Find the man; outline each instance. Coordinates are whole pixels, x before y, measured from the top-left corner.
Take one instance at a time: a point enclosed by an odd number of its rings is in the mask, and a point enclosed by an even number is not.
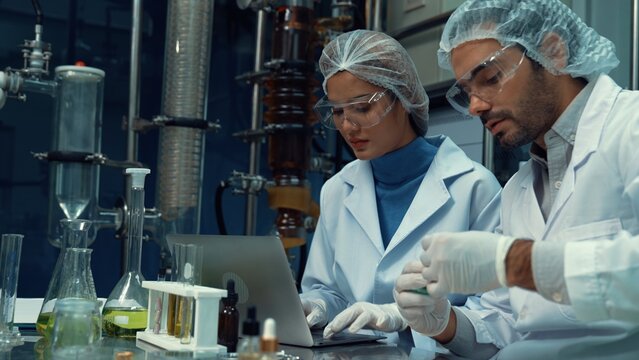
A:
[[[618,65],[613,44],[588,27],[567,7],[557,0],[469,0],[461,5],[451,16],[443,32],[439,53],[440,66],[453,70],[457,81],[446,95],[456,110],[478,117],[505,148],[531,143],[531,159],[510,180],[502,192],[501,235],[479,232],[437,234],[423,239],[420,261],[407,264],[395,287],[395,298],[400,310],[412,329],[433,337],[455,353],[474,358],[487,358],[497,354],[501,358],[639,358],[639,164],[639,92],[622,90],[605,74]],[[445,297],[448,292],[466,293],[484,292],[480,298],[470,299],[464,307],[452,308]],[[420,295],[411,290],[425,286],[430,295]]]

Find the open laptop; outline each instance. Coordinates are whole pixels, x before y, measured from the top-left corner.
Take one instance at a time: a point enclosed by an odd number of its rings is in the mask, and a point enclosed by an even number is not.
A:
[[[242,322],[246,316],[247,308],[252,305],[256,305],[257,317],[261,324],[269,317],[275,319],[277,328],[277,335],[279,343],[307,347],[324,346],[375,341],[385,337],[362,334],[338,333],[330,339],[323,339],[321,331],[311,331],[308,327],[289,264],[282,244],[278,237],[270,236],[189,235],[172,234],[167,236],[170,247],[175,243],[203,244],[202,285],[217,288],[225,289],[227,280],[233,278],[239,298],[237,307],[240,313],[240,331]]]

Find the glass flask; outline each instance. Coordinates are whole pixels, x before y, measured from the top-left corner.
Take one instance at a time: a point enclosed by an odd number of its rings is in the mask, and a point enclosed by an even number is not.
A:
[[[49,337],[55,328],[57,320],[56,316],[56,312],[58,308],[58,303],[64,300],[80,300],[92,304],[92,311],[91,313],[92,325],[91,329],[94,336],[101,337],[101,321],[98,302],[90,268],[90,262],[92,250],[85,248],[68,248],[65,250],[64,263],[61,274],[60,283],[60,290],[54,306],[53,313],[49,316],[44,333],[45,337]]]
[[[107,335],[123,338],[135,338],[137,331],[142,331],[146,329],[148,306],[148,290],[141,287],[144,278],[140,270],[142,245],[142,236],[144,216],[144,177],[150,173],[150,169],[138,168],[128,168],[125,172],[131,176],[131,182],[130,196],[131,202],[128,217],[129,230],[127,239],[128,255],[126,272],[112,290],[103,309],[103,329]]]
[[[88,355],[92,348],[100,339],[101,335],[99,325],[96,328],[96,307],[99,316],[99,307],[98,302],[80,298],[64,298],[56,302],[54,313],[56,318],[52,333],[52,353],[54,358],[77,358],[81,355]]]
[[[60,253],[53,272],[36,324],[36,329],[38,333],[44,336],[49,336],[51,328],[47,325],[53,312],[56,301],[60,296],[63,267],[66,253],[66,249],[73,248],[83,249],[87,247],[88,241],[88,232],[91,225],[91,221],[79,219],[75,220],[65,219],[61,219],[60,224],[62,239]],[[93,281],[93,277],[89,266],[87,269],[87,276],[93,288],[93,293],[95,297],[95,291]]]
[[[19,234],[3,234],[0,246],[0,351],[8,346],[15,346],[20,340],[20,334],[14,326],[14,317],[19,273],[22,244],[24,235]]]

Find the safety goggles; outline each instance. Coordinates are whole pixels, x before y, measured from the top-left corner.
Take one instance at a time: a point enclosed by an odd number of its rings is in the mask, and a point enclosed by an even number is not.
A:
[[[475,96],[484,101],[489,102],[502,91],[504,84],[512,78],[522,63],[526,53],[525,50],[519,54],[520,48],[517,44],[512,43],[493,53],[475,67],[459,78],[451,88],[447,91],[446,97],[454,109],[464,114],[469,114],[469,108],[471,100],[471,96]]]
[[[381,91],[357,97],[345,102],[339,103],[332,102],[325,96],[314,106],[314,110],[317,114],[322,124],[328,128],[333,129],[340,129],[346,120],[350,122],[353,126],[364,129],[372,127],[380,123],[383,119],[391,110],[396,100],[395,96],[388,90]]]

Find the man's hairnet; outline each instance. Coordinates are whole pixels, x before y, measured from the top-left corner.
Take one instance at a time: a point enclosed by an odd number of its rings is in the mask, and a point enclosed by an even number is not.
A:
[[[527,56],[539,63],[547,70],[555,75],[569,74],[573,77],[585,77],[590,81],[602,73],[607,73],[619,64],[613,43],[588,26],[570,9],[558,0],[467,0],[453,12],[444,29],[438,52],[439,65],[446,69],[451,69],[451,50],[468,41],[491,38],[498,41],[503,45],[514,41],[527,49]]]
[[[356,77],[362,80],[389,90],[399,99],[405,110],[409,112],[414,129],[422,136],[426,133],[428,125],[428,97],[419,79],[414,63],[402,45],[391,37],[383,33],[365,30],[355,30],[338,36],[325,47],[319,61],[319,67],[324,77],[323,88],[325,93],[327,81],[335,74],[341,71],[347,71]]]

